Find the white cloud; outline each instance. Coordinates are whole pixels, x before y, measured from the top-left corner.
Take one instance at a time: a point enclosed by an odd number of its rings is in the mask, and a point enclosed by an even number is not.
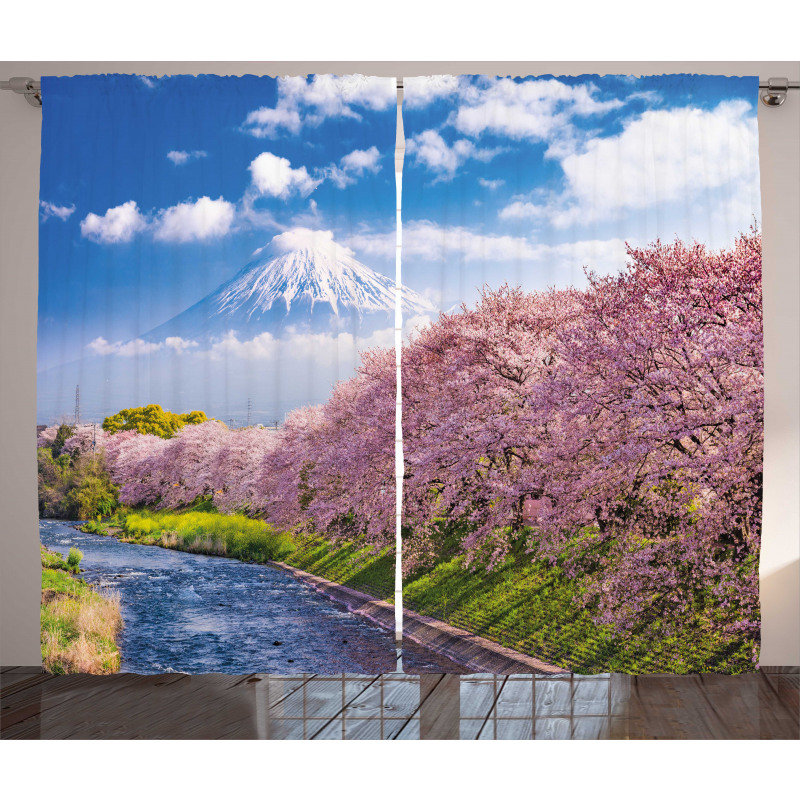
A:
[[[283,130],[297,134],[305,124],[317,125],[329,117],[340,117],[361,118],[356,109],[384,110],[396,102],[395,79],[352,75],[339,77],[330,75],[316,75],[309,79],[301,76],[278,78],[278,99],[274,107],[261,107],[248,114],[242,127],[243,131],[258,138],[277,137]]]
[[[647,111],[625,124],[622,132],[614,136],[591,139],[577,152],[565,156],[561,161],[567,184],[567,194],[574,202],[578,210],[566,213],[566,219],[592,208],[596,216],[621,208],[640,208],[698,194],[706,190],[739,183],[752,184],[758,182],[758,147],[756,118],[749,103],[739,100],[722,102],[712,111],[689,107]]]
[[[86,346],[94,353],[100,355],[105,355],[122,356],[127,357],[145,355],[162,350],[165,345],[161,342],[148,342],[139,338],[125,342],[120,341],[112,343],[107,341],[104,337],[98,337]]]
[[[527,238],[503,235],[481,234],[464,227],[443,227],[426,220],[406,222],[403,227],[403,258],[417,258],[427,261],[444,261],[453,256],[459,256],[468,261],[529,259],[535,257],[537,251]],[[395,231],[384,233],[366,231],[348,236],[343,242],[361,256],[369,255],[389,257],[395,253]]]
[[[312,358],[315,363],[330,365],[339,364],[350,369],[360,358],[360,352],[377,347],[389,348],[394,346],[395,332],[393,327],[377,330],[365,337],[357,337],[349,332],[332,333],[288,332],[280,339],[266,332],[247,340],[239,340],[236,331],[230,331],[221,339],[213,343],[207,353],[211,360],[235,358],[251,361],[262,361],[277,360],[294,364],[303,363]],[[404,320],[404,333],[408,334],[432,322],[430,315],[416,315]]]
[[[641,91],[632,92],[626,95],[626,102],[630,102],[634,100],[641,100],[650,105],[657,105],[663,102],[663,96],[658,91],[652,90],[643,90]]]
[[[500,187],[505,184],[505,180],[501,179],[490,180],[483,178],[478,178],[479,185],[490,190],[490,191],[494,191]]]
[[[403,234],[403,259],[445,263],[459,259],[468,262],[484,262],[488,264],[495,262],[527,263],[561,269],[579,269],[588,266],[604,274],[618,269],[625,263],[625,242],[617,238],[606,240],[587,240],[551,245],[536,242],[526,237],[477,233],[469,228],[456,226],[444,227],[427,220],[406,222]],[[381,233],[365,231],[348,237],[345,242],[360,255],[377,255],[387,257],[394,252],[395,245],[394,232]],[[432,295],[425,293],[426,298],[433,299]]]
[[[74,204],[69,206],[61,206],[45,201],[40,201],[40,221],[44,222],[51,217],[55,217],[63,221],[67,220],[75,210]]]
[[[403,229],[403,258],[416,257],[429,261],[444,261],[453,257],[460,257],[467,261],[489,261],[493,259],[503,261],[529,260],[535,257],[537,251],[526,238],[503,235],[487,234],[479,234],[468,228],[462,227],[441,227],[432,222],[423,220],[409,223]]]
[[[147,228],[147,220],[140,212],[136,201],[130,200],[116,207],[110,208],[101,216],[90,212],[80,223],[81,231],[83,236],[97,242],[106,243],[122,243],[131,241],[135,234]]]
[[[319,171],[319,175],[326,179],[330,180],[340,189],[356,182],[357,178],[363,176],[365,172],[377,173],[380,169],[380,153],[377,147],[373,145],[368,150],[355,150],[341,158],[338,165],[332,164]]]
[[[517,139],[546,140],[575,117],[600,114],[622,106],[623,102],[617,99],[602,101],[595,98],[597,87],[590,83],[570,85],[555,79],[515,81],[509,78],[497,78],[479,86],[467,86],[462,93],[463,103],[452,116],[451,123],[462,133],[473,136],[491,133]]]
[[[291,167],[291,163],[288,159],[277,156],[269,152],[265,152],[254,158],[249,167],[253,185],[260,195],[285,198],[294,193],[298,193],[305,196],[311,193],[320,183],[322,179],[313,179],[304,166],[295,169]]]
[[[188,151],[180,151],[174,150],[167,153],[167,158],[175,164],[176,166],[185,164],[189,161],[207,157],[207,152],[202,150]]]
[[[422,295],[436,307],[441,307],[443,300],[443,292],[441,288],[439,288],[428,286],[423,290]]]
[[[235,210],[234,205],[221,197],[215,200],[204,196],[195,201],[187,201],[160,211],[154,226],[154,238],[161,241],[182,242],[218,238],[228,233],[234,220]]]
[[[620,271],[626,263],[626,246],[624,240],[615,238],[606,240],[587,240],[551,245],[539,244],[535,246],[536,253],[535,262],[540,265],[564,271],[582,272],[585,267],[600,275],[614,274]]]
[[[453,178],[457,169],[469,159],[488,162],[501,152],[503,148],[479,148],[471,141],[467,139],[460,139],[449,145],[436,130],[428,129],[418,135],[407,140],[406,145],[407,152],[418,162],[437,175],[439,180],[448,180]]]
[[[340,161],[342,168],[347,171],[360,176],[366,171],[376,173],[379,171],[379,167],[380,153],[377,147],[373,145],[366,150],[361,150],[357,149],[346,155]]]
[[[372,110],[383,110],[396,103],[396,79],[358,75],[337,76],[329,75],[315,75],[309,80],[303,77],[289,77],[279,80],[279,94],[286,102],[311,108],[321,117],[340,116],[359,118],[355,108],[364,108]]]
[[[266,247],[272,254],[277,255],[307,249],[326,253],[330,259],[350,258],[354,256],[353,250],[334,241],[332,230],[315,230],[302,227],[296,227],[282,233],[275,235]]]
[[[215,200],[205,196],[195,201],[189,200],[146,216],[140,211],[136,202],[132,200],[108,210],[101,216],[90,212],[81,223],[81,231],[83,236],[97,242],[108,244],[130,242],[136,234],[149,229],[156,240],[174,242],[204,241],[226,235],[231,229],[235,215],[235,206],[221,197]]]
[[[404,106],[411,109],[423,107],[434,101],[458,93],[461,83],[458,76],[450,75],[439,75],[435,76],[425,76],[404,78]]]
[[[229,331],[223,338],[213,344],[209,352],[210,357],[215,360],[230,357],[236,357],[249,360],[262,360],[274,357],[278,350],[277,339],[267,331],[247,341],[242,341],[237,338],[235,331]]]
[[[564,189],[560,194],[516,197],[499,212],[500,219],[546,220],[557,228],[589,223],[656,206],[663,210],[670,203],[683,202],[686,208],[683,213],[698,220],[714,218],[719,232],[746,228],[758,207],[759,185],[757,125],[752,106],[745,101],[723,101],[716,108],[708,110],[691,107],[649,110],[626,121],[621,133],[606,137],[595,136],[582,144],[562,138],[560,151],[549,154],[559,160],[564,173]]]
[[[289,107],[280,103],[274,108],[262,107],[250,112],[247,116],[241,130],[257,138],[274,138],[280,133],[280,129],[283,128],[292,133],[298,133],[302,127],[302,123],[300,115],[296,108]]]
[[[97,355],[107,355],[125,357],[132,357],[151,354],[165,349],[173,351],[179,355],[184,354],[187,350],[198,347],[197,341],[183,339],[179,336],[168,337],[162,342],[149,342],[139,338],[127,341],[108,342],[104,337],[99,337],[88,344],[87,348]]]
[[[341,240],[343,244],[362,257],[370,256],[393,257],[396,251],[396,230],[383,233],[365,230],[345,237]],[[404,224],[404,231],[408,226]]]
[[[193,340],[187,340],[177,336],[170,337],[167,337],[164,341],[164,345],[168,348],[174,350],[179,355],[181,355],[188,350],[198,346],[197,342]]]
[[[518,200],[514,200],[499,211],[498,216],[502,219],[539,219],[547,215],[547,209],[543,206],[532,203],[528,201]]]

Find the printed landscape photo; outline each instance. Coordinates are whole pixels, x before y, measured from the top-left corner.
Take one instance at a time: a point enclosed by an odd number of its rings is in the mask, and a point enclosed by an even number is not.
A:
[[[316,75],[307,78],[109,77],[50,79],[43,135],[40,247],[38,450],[42,557],[42,657],[50,671],[379,673],[397,670],[394,632],[341,597],[395,602],[395,85],[394,79]],[[409,672],[475,672],[459,654],[458,641],[475,635],[548,672],[742,672],[757,667],[759,636],[758,575],[763,441],[763,362],[756,95],[753,80],[696,76],[543,78],[434,77],[405,79],[402,273],[403,597],[408,612],[445,623],[453,648],[431,647],[424,637],[403,640],[402,668]],[[314,578],[339,583],[342,594],[328,597]]]

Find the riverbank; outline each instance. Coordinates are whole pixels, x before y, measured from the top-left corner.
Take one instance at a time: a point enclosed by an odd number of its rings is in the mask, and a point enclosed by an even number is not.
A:
[[[464,568],[458,556],[445,560],[428,573],[409,576],[404,585],[407,636],[473,669],[488,669],[490,658],[474,656],[478,651],[488,653],[495,647],[508,658],[517,653],[525,662],[523,671],[555,671],[603,672],[608,649],[605,632],[594,627],[586,612],[575,607],[570,588],[556,569],[517,564],[514,572],[519,580],[499,581]],[[274,548],[249,553],[257,563],[279,562],[291,569],[357,593],[390,609],[385,627],[394,630],[394,553],[387,549],[376,553],[371,547],[352,542],[334,545],[320,537],[299,535],[277,556]],[[238,516],[193,511],[177,514],[144,511],[114,516],[109,523],[88,522],[82,530],[118,537],[121,541],[223,556],[233,556],[221,544],[224,533],[255,523],[269,529],[265,523]],[[505,609],[508,616],[488,617],[487,611]],[[460,636],[468,648],[453,647]],[[519,590],[526,592],[526,603],[520,603]],[[505,669],[507,662],[500,659],[494,666]],[[380,614],[373,621],[382,625]],[[479,641],[477,650],[469,645]],[[487,617],[495,624],[487,626]]]
[[[312,587],[273,565],[262,565],[155,546],[142,546],[121,542],[119,538],[82,532],[74,521],[41,521],[40,542],[65,558],[72,547],[83,551],[83,579],[118,594],[125,625],[118,640],[121,657],[120,671],[141,674],[185,673],[195,675],[213,672],[231,674],[267,673],[274,675],[309,674],[347,674],[372,675],[395,672],[397,657],[394,635],[364,617],[353,614]],[[402,661],[411,672],[464,672],[462,667],[409,641]]]
[[[620,637],[608,627],[595,624],[590,611],[579,602],[580,586],[556,564],[533,558],[522,549],[511,554],[491,571],[469,569],[455,542],[440,554],[430,568],[404,577],[404,609],[556,667],[584,675],[610,672],[683,674],[701,672],[735,673],[752,671],[754,666],[746,645],[734,649],[699,619],[688,621],[680,636],[663,628],[660,620]],[[281,555],[268,555],[277,551],[263,549],[252,559],[264,564],[274,560],[391,605],[394,599],[394,555],[389,549],[377,552],[360,542],[334,544],[320,537],[295,536]],[[184,513],[140,512],[143,518],[182,527],[183,535],[176,537],[170,532],[139,526],[132,514],[115,518],[120,529],[107,528],[96,532],[112,533],[125,541],[149,544],[216,555],[233,555],[218,548],[207,534],[210,528],[192,528],[199,518],[195,510]],[[267,524],[240,516],[208,513],[210,524],[235,528],[246,523]],[[105,527],[100,523],[90,523],[86,530]]]
[[[105,522],[94,520],[87,521],[81,528],[84,532],[115,536],[124,542],[161,546],[166,548],[201,554],[228,557],[248,562],[263,563],[287,557],[296,548],[289,534],[274,529],[265,522],[239,515],[223,515],[210,511],[193,509],[182,513],[161,512],[155,511],[119,512]]]
[[[122,624],[119,600],[116,596],[99,594],[84,581],[74,576],[80,560],[78,551],[71,551],[66,561],[56,554],[41,546],[42,584],[40,619],[42,664],[45,670],[54,674],[76,673],[107,674],[120,671],[120,655],[117,640]]]
[[[403,620],[403,639],[412,641],[432,651],[455,661],[471,672],[495,674],[519,674],[523,673],[549,675],[569,674],[568,670],[554,666],[433,618],[424,616],[404,609]],[[395,610],[393,605],[337,583],[319,577],[281,562],[274,563],[299,579],[315,587],[317,591],[347,607],[350,612],[361,615],[390,631],[395,631]]]

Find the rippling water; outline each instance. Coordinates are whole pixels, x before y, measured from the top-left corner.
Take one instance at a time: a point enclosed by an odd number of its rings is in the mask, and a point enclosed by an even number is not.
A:
[[[125,626],[119,640],[122,656],[122,671],[146,674],[169,672],[245,674],[255,672],[282,674],[305,672],[326,674],[347,673],[372,674],[396,671],[396,654],[393,634],[352,613],[279,569],[227,559],[120,542],[114,538],[79,532],[71,522],[41,520],[40,541],[50,549],[65,555],[73,545],[84,553],[82,578],[102,588],[119,592]],[[463,672],[454,662],[412,644],[403,650],[403,666],[412,670]]]

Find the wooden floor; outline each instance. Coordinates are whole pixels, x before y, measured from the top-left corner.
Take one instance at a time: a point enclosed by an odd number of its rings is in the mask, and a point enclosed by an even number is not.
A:
[[[800,675],[795,668],[737,676],[574,676],[412,675],[397,673],[378,676],[170,675],[56,676],[6,666],[0,675],[2,707],[0,723],[3,739],[613,739],[800,739]]]

